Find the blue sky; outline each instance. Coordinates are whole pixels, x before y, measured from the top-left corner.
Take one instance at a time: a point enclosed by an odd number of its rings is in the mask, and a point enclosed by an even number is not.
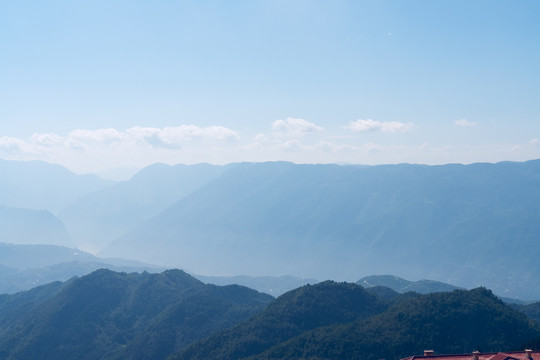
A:
[[[180,163],[284,160],[312,163],[425,163],[521,161],[540,157],[540,1],[383,1],[92,1],[0,1],[0,158],[16,160],[35,159],[58,163],[80,173],[116,167],[141,167],[155,162]]]

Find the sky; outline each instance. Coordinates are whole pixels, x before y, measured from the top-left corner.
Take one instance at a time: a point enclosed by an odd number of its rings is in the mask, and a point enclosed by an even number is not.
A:
[[[222,164],[243,161],[291,161],[299,163],[340,163],[363,164],[414,163],[430,164],[517,161],[540,159],[540,2],[536,0],[438,0],[264,1],[82,0],[0,1],[0,158],[10,160],[40,160],[63,165],[77,173],[99,172],[114,168],[139,168],[156,162],[193,164],[203,162]]]

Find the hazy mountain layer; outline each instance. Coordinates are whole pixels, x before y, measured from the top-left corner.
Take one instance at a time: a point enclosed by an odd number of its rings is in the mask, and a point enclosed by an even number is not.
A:
[[[62,166],[38,161],[8,161],[0,159],[0,201],[0,205],[37,210],[48,210],[56,214],[80,197],[89,193],[114,184],[114,182],[104,180],[94,175],[77,175]]]
[[[540,160],[522,163],[510,163],[436,166],[406,165],[373,166],[299,165],[288,163],[239,164],[228,169],[220,177],[184,198],[131,233],[115,241],[103,254],[136,258],[150,262],[181,266],[195,273],[222,273],[264,275],[288,273],[304,277],[344,279],[354,280],[371,273],[394,273],[411,278],[428,278],[467,287],[483,285],[493,288],[499,295],[533,299],[540,297],[540,284],[534,280],[540,275],[540,264],[531,255],[537,247],[540,232]]]
[[[224,171],[225,167],[206,164],[169,166],[162,164],[155,164],[140,171],[129,180],[101,190],[83,196],[61,212],[59,216],[65,223],[71,235],[76,243],[86,249],[97,250],[102,248],[115,238],[125,234],[143,222],[154,216],[180,199],[217,177]]]
[[[0,238],[2,242],[17,244],[45,244],[65,246],[75,246],[69,235],[63,223],[49,211],[43,210],[38,211],[26,209],[6,207],[0,205],[0,229],[1,236]]]
[[[245,286],[271,295],[275,297],[279,296],[288,291],[295,289],[304,285],[318,283],[319,281],[312,279],[306,279],[290,276],[245,276],[213,276],[193,275],[198,279],[204,282],[219,285],[228,285],[235,284]]]
[[[377,286],[384,286],[401,293],[412,291],[422,294],[452,291],[459,288],[453,285],[432,280],[409,281],[393,275],[372,275],[361,279],[356,283],[366,288]]]
[[[33,288],[37,286],[56,281],[64,281],[76,276],[85,275],[99,269],[106,268],[117,271],[132,272],[140,272],[145,271],[154,272],[163,271],[164,269],[150,266],[136,261],[117,259],[102,259],[76,249],[59,246],[45,245],[17,245],[0,243],[0,294],[13,293]]]
[[[45,267],[61,263],[76,262],[99,262],[101,259],[85,252],[75,249],[61,246],[45,245],[19,245],[0,243],[0,265],[20,270]]]

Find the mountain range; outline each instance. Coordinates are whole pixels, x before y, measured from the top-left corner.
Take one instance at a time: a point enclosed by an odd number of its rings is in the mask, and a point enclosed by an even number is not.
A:
[[[56,281],[65,281],[73,277],[85,275],[102,268],[123,272],[141,272],[146,271],[152,273],[160,272],[166,269],[136,261],[116,258],[101,258],[80,250],[62,246],[46,245],[21,245],[0,243],[0,294],[11,294]],[[273,296],[278,296],[288,291],[306,284],[319,282],[313,279],[306,279],[290,276],[264,276],[260,277],[252,276],[209,276],[190,274],[205,283],[217,285],[242,285]]]
[[[540,233],[540,160],[519,163],[505,162],[494,164],[449,165],[432,166],[407,164],[371,166],[341,165],[302,165],[283,162],[230,164],[225,166],[208,165],[155,165],[144,169],[127,181],[119,182],[106,181],[91,175],[76,175],[59,166],[36,162],[0,162],[0,184],[5,190],[0,195],[0,205],[6,213],[4,243],[51,243],[73,246],[99,253],[101,257],[129,258],[164,267],[181,267],[194,274],[219,275],[281,276],[287,273],[302,278],[330,279],[354,281],[369,274],[392,274],[415,279],[429,279],[466,288],[486,286],[503,296],[532,300],[540,298],[540,284],[534,280],[540,275],[540,266],[532,256]],[[9,219],[15,213],[28,225],[25,229]]]
[[[74,278],[64,283],[56,282],[17,294],[0,296],[0,358],[8,360],[27,359],[164,359],[167,355],[215,332],[227,328],[259,312],[272,300],[271,296],[243,287],[206,285],[180,270],[170,270],[159,274],[139,273],[119,273],[108,270],[99,270],[80,278]]]
[[[275,298],[238,285],[219,286],[205,284],[180,270],[170,270],[159,273],[124,273],[101,269],[80,278],[76,277],[64,282],[55,282],[11,295],[0,295],[0,358],[8,360],[31,359],[165,359],[169,360],[190,359],[361,359],[374,360],[384,358],[393,360],[422,353],[423,349],[435,349],[439,353],[469,353],[477,349],[487,352],[505,351],[540,342],[540,327],[515,307],[505,304],[486,289],[458,290],[423,295],[413,292],[400,294],[388,288],[377,286],[366,289],[356,284],[328,281],[299,287]],[[537,302],[528,308],[533,312]]]
[[[365,277],[356,282],[357,284],[367,288],[378,286],[382,286],[387,287],[400,293],[403,293],[411,291],[423,294],[438,292],[447,292],[459,289],[459,287],[449,284],[437,281],[424,279],[425,280],[411,281],[392,275],[373,275]]]
[[[23,208],[17,208],[2,206],[0,204],[0,227],[2,234],[2,241],[7,243],[22,244],[44,244],[75,247],[75,243],[70,236],[63,222],[47,210],[34,210]]]
[[[540,231],[540,160],[522,163],[511,163],[429,166],[407,164],[382,166],[299,165],[288,163],[244,163],[231,166],[219,177],[186,196],[162,212],[113,242],[101,254],[108,256],[123,256],[165,265],[181,266],[195,273],[268,275],[293,274],[303,277],[343,279],[351,281],[366,274],[379,273],[392,273],[411,278],[428,278],[469,288],[484,285],[505,296],[534,299],[540,297],[540,285],[534,280],[540,272],[540,265],[530,255]]]
[[[114,184],[115,182],[104,180],[95,175],[77,175],[62,166],[38,161],[9,161],[0,159],[0,200],[0,204],[7,207],[22,208],[37,210],[48,210],[55,215],[82,196]]]
[[[87,194],[79,198],[61,211],[58,216],[64,222],[71,236],[79,246],[93,250],[100,250],[113,240],[131,231],[137,226],[161,212],[182,198],[218,176],[224,171],[225,167],[202,164],[190,166],[180,164],[173,166],[161,164],[155,164],[141,170],[128,181],[119,182],[111,186]]]
[[[413,297],[399,301],[385,311],[362,321],[355,321],[344,324],[336,324],[311,330],[250,357],[248,359],[362,359],[370,360],[383,359],[400,359],[414,355],[421,355],[425,349],[432,349],[441,354],[466,354],[478,349],[488,352],[500,352],[522,348],[526,342],[539,337],[539,327],[524,315],[513,310],[505,305],[488,290],[482,287],[468,291],[457,290],[450,293],[437,293]],[[182,355],[193,349],[204,349],[204,340],[179,353],[178,359],[183,359]]]

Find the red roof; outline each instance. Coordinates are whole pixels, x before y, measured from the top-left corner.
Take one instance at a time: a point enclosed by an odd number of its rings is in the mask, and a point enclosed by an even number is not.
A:
[[[530,351],[530,357],[528,357],[526,351],[520,351],[516,352],[482,353],[478,353],[478,359],[481,360],[540,360],[540,351]],[[467,354],[435,355],[429,356],[413,356],[402,359],[403,360],[473,360],[473,353]]]

